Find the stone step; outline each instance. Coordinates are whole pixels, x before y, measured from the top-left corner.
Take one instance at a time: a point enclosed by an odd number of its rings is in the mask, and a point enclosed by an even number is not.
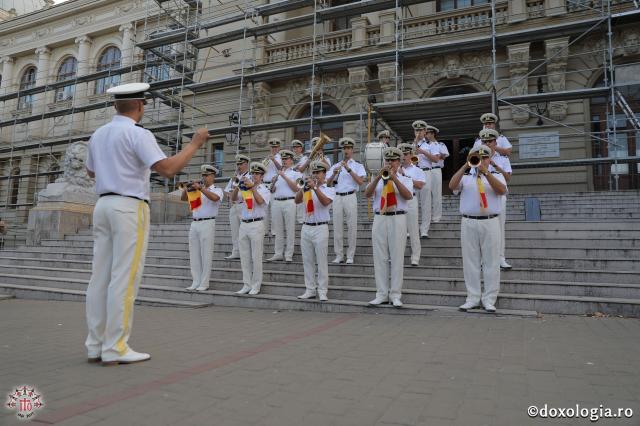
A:
[[[526,281],[534,281],[593,282],[612,282],[620,284],[639,284],[640,274],[636,271],[607,271],[578,269],[580,270],[548,268],[517,268],[507,271],[502,271],[501,278],[504,283],[511,280]],[[49,258],[8,257],[0,257],[0,266],[5,267],[9,270],[18,266],[25,269],[31,268],[52,268],[91,271],[91,259],[84,259],[65,260]],[[170,263],[158,262],[158,258],[148,257],[144,271],[149,274],[190,277],[189,258],[182,258]],[[404,273],[405,277],[418,277],[463,278],[463,272],[461,266],[411,266],[408,258]],[[370,278],[374,278],[374,265],[369,262],[350,265],[329,263],[329,271],[331,276],[342,276],[342,274],[353,274],[364,275]],[[212,266],[212,276],[223,274],[226,277],[241,278],[241,266],[238,260],[215,259]],[[264,262],[265,273],[270,270],[276,275],[283,266],[289,272],[297,274],[295,279],[302,282],[304,269],[301,262],[284,263],[280,262]]]
[[[565,281],[511,279],[507,277],[501,279],[501,290],[508,293],[521,294],[539,294],[631,298],[640,298],[640,284],[636,283],[573,282]],[[47,267],[33,267],[16,265],[10,273],[0,273],[0,282],[19,284],[27,284],[27,277],[32,280],[37,276],[75,280],[88,281],[90,277],[90,269],[78,269]],[[146,265],[142,283],[146,285],[152,285],[185,288],[191,285],[191,277],[188,267],[156,265]],[[433,290],[465,292],[464,280],[462,277],[449,277],[410,275],[404,274],[404,288],[408,290],[427,291]],[[347,286],[359,286],[375,289],[374,275],[351,272],[334,272],[329,275],[330,289],[337,289]],[[268,264],[263,273],[263,281],[296,284],[304,284],[304,275],[302,271],[286,271],[270,269]],[[242,282],[242,273],[238,269],[218,269],[212,272],[211,287],[231,291],[231,288],[222,288],[218,285],[226,285],[230,282]]]
[[[508,258],[510,263],[516,268],[566,269],[610,271],[640,271],[640,264],[637,260],[625,259],[573,258],[566,257],[548,258],[515,257],[510,254]],[[92,250],[87,248],[61,249],[51,252],[49,247],[31,247],[18,250],[10,250],[0,251],[0,257],[11,257],[32,258],[36,259],[45,258],[86,261],[91,261],[93,257]],[[147,263],[152,264],[177,265],[184,265],[188,263],[189,255],[187,249],[174,251],[149,250],[147,257]],[[420,262],[422,266],[439,266],[462,267],[461,256],[451,256],[443,254],[427,255],[422,254]],[[232,264],[228,262],[239,262],[238,260],[228,261],[224,259],[228,252],[214,249],[214,267],[227,267]],[[355,255],[355,265],[371,263],[371,255]],[[409,254],[405,251],[405,265],[410,264]],[[329,256],[330,262],[333,257]],[[330,268],[334,267],[330,263]]]
[[[605,247],[591,247],[587,248],[571,247],[568,243],[560,247],[507,247],[508,255],[517,257],[528,256],[536,257],[541,256],[552,256],[587,257],[618,258],[629,257],[633,259],[640,259],[640,249],[635,248]],[[436,240],[428,239],[421,249],[425,255],[444,253],[450,255],[460,255],[461,249],[459,245],[452,244],[446,245]],[[93,247],[93,241],[73,241],[43,240],[41,246],[46,247],[66,248],[73,247],[89,249]],[[149,250],[186,250],[188,246],[188,241],[176,242],[154,242],[152,239],[149,243]],[[372,245],[368,244],[358,244],[356,251],[360,255],[372,255]],[[264,253],[268,255],[274,252],[274,244],[275,238],[265,238],[264,245]],[[230,252],[232,248],[231,242],[215,242],[216,249],[225,252]],[[294,255],[300,255],[299,239],[296,240],[294,251]]]
[[[565,238],[551,238],[543,236],[532,236],[525,238],[521,236],[515,236],[507,232],[506,241],[506,248],[525,248],[531,245],[553,248],[562,247],[585,248],[593,247],[594,237],[582,236],[575,232],[573,237],[567,235]],[[460,247],[460,235],[450,235],[445,233],[437,237],[431,233],[429,238],[420,240],[422,247]],[[600,237],[597,244],[601,248],[640,248],[640,238],[608,237]],[[153,236],[150,240],[151,244],[174,243],[188,244],[188,232],[172,236]],[[231,244],[231,239],[230,231],[216,231],[214,244]],[[356,246],[370,245],[372,238],[371,232],[357,232]],[[72,235],[66,237],[62,243],[71,242],[86,242],[93,243],[93,237],[88,235]],[[329,245],[332,245],[334,232],[330,231]],[[266,246],[270,243],[273,239],[265,239]],[[301,230],[294,235],[299,239]]]
[[[507,223],[506,234],[507,240],[540,239],[551,240],[591,240],[596,239],[606,241],[631,241],[635,240],[640,241],[640,230],[600,230],[596,229],[575,231],[571,230],[524,230],[512,229]],[[169,230],[154,230],[150,232],[150,239],[158,242],[172,239],[188,239],[189,227],[183,229]],[[428,235],[435,240],[449,238],[460,239],[460,229],[444,230],[431,228]],[[230,227],[216,226],[215,234],[216,240],[232,238]],[[65,236],[64,240],[73,241],[93,241],[93,235],[86,233]],[[359,238],[370,238],[371,228],[360,226],[358,230]],[[331,240],[334,234],[334,226],[329,224],[329,235]],[[296,225],[296,233],[301,232],[300,227]]]
[[[628,299],[559,295],[542,295],[501,293],[497,306],[499,310],[535,311],[543,313],[576,314],[586,314],[600,312],[626,316],[640,316],[640,299]],[[299,284],[264,282],[259,296],[231,296],[230,291],[218,289],[195,293],[186,291],[177,287],[162,287],[144,283],[140,289],[140,297],[163,294],[177,298],[176,294],[183,295],[190,300],[197,298],[205,303],[220,305],[224,303],[216,301],[216,295],[222,292],[228,297],[236,299],[245,298],[247,299],[293,301],[294,296],[304,291],[304,286]],[[446,306],[452,309],[464,302],[467,293],[458,291],[420,290],[407,289],[403,291],[403,300],[407,305],[432,306]],[[375,288],[371,287],[344,286],[329,289],[329,298],[354,302],[361,302],[362,306],[375,295]],[[86,288],[87,280],[59,279],[44,277],[50,284],[54,282],[66,289],[76,286],[75,290]],[[220,286],[227,285],[235,290],[241,287],[240,281],[225,280]],[[27,282],[22,287],[32,286],[37,289],[36,277],[27,277]],[[262,307],[278,310],[279,303],[270,303],[260,306],[255,306],[252,301],[251,307]],[[333,303],[303,302],[320,304],[328,311],[332,311]],[[51,298],[45,294],[42,298]],[[18,297],[24,296],[13,292]],[[227,306],[238,306],[233,303]],[[417,299],[421,303],[413,303]],[[8,284],[2,284],[1,289]]]
[[[0,292],[8,293],[0,296],[4,298],[14,298],[38,300],[80,301],[84,301],[86,296],[86,283],[83,290],[77,290],[53,287],[45,287],[26,285],[21,285],[0,283]],[[138,296],[136,299],[135,304],[139,305],[173,307],[196,308],[202,308],[212,305],[209,303],[175,299],[169,299],[156,297]]]
[[[449,315],[465,315],[472,314],[506,316],[535,317],[539,314],[534,311],[501,309],[495,314],[489,314],[481,309],[470,310],[466,314],[459,311],[457,307],[447,306],[416,305],[405,303],[401,310],[386,304],[374,307],[365,302],[358,301],[333,299],[327,302],[319,302],[315,300],[301,300],[294,296],[280,296],[265,294],[261,294],[254,296],[238,296],[232,292],[220,291],[209,291],[200,293],[188,292],[184,290],[153,286],[140,286],[140,292],[157,297],[146,297],[142,299],[163,301],[169,299],[178,303],[186,304],[176,306],[193,307],[203,307],[212,305],[258,309],[283,310],[298,310],[339,313],[402,314],[424,315],[436,311],[445,312]],[[20,298],[35,299],[79,301],[85,301],[86,292],[82,290],[69,290],[54,288],[46,288],[42,291],[37,287],[0,284],[0,292],[8,292],[18,294]],[[139,303],[139,296],[136,304],[155,304],[146,302]],[[168,305],[156,304],[159,306],[168,306]],[[14,297],[12,294],[5,297]]]
[[[14,295],[6,294],[0,294],[0,301],[14,299],[15,297]]]

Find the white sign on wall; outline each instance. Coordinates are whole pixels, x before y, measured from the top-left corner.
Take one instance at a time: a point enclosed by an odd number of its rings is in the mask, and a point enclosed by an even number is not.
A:
[[[559,132],[546,132],[543,133],[519,134],[519,158],[522,159],[549,158],[556,157],[560,157],[560,147]]]

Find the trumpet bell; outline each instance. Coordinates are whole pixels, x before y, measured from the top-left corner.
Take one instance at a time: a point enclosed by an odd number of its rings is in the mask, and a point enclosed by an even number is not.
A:
[[[413,165],[417,165],[419,161],[418,157],[417,155],[413,155],[411,158],[411,162]]]
[[[304,179],[300,178],[296,179],[296,184],[299,190],[305,187],[305,183]]]
[[[381,173],[382,180],[383,179],[389,179],[390,175],[389,171],[387,170],[383,170]]]
[[[467,161],[467,165],[471,168],[475,168],[479,166],[481,162],[481,158],[479,155],[475,154],[471,154],[470,156],[469,154]]]

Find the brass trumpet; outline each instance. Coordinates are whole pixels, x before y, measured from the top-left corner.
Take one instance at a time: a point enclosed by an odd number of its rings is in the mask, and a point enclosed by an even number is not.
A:
[[[481,162],[481,158],[479,154],[475,152],[474,153],[470,153],[467,159],[467,163],[468,167],[473,168],[475,168],[479,166]]]
[[[202,181],[187,181],[183,182],[179,182],[177,187],[181,190],[185,190],[185,189],[189,192],[195,191],[194,186],[195,182],[196,183],[202,186],[205,183]]]
[[[299,178],[297,179],[296,180],[296,184],[298,188],[299,189],[303,189],[306,185],[305,180],[303,178]]]
[[[417,165],[419,161],[419,159],[417,155],[412,155],[411,158],[411,162],[414,166],[418,166]]]
[[[390,175],[390,173],[388,169],[383,169],[380,174],[381,178],[384,180],[385,180],[389,179]]]

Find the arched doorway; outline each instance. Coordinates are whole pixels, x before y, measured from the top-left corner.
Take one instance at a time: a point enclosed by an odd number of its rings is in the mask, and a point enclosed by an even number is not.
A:
[[[591,138],[592,158],[640,156],[640,130],[634,129],[618,106],[616,106],[615,117],[610,112],[610,97],[602,97],[590,98],[591,130],[594,135],[603,140]],[[597,164],[593,166],[593,186],[595,190],[608,190],[616,188],[615,176],[618,175],[618,189],[640,189],[640,162],[621,164]],[[626,86],[619,86],[618,89],[638,119],[640,119],[640,85],[630,85]],[[593,87],[604,87],[604,74],[596,83]],[[615,118],[615,140],[613,134],[614,120]],[[614,141],[611,145],[607,140]]]
[[[439,141],[445,144],[451,156],[446,161],[442,171],[443,193],[450,193],[448,187],[448,183],[450,179],[455,173],[466,161],[468,152],[472,147],[475,141],[477,133],[471,133],[467,135],[458,135],[449,139],[443,139],[439,138]],[[442,97],[469,94],[478,92],[471,84],[457,84],[455,85],[448,85],[437,89],[430,97]],[[441,128],[441,134],[445,137],[449,133],[447,129]],[[456,123],[442,123],[454,127]],[[478,116],[478,133],[481,127]]]
[[[338,148],[337,142],[343,135],[343,124],[340,122],[324,124],[321,127],[314,123],[312,135],[309,135],[310,126],[307,124],[295,127],[294,132],[294,138],[304,142],[306,151],[310,150],[310,139],[319,135],[321,131],[335,141],[324,145],[324,155],[332,160],[332,164],[339,160],[341,152]],[[340,114],[339,109],[331,103],[325,102],[314,102],[313,116],[315,117],[336,115]],[[306,118],[310,117],[311,107],[308,103],[300,112],[296,118]]]

